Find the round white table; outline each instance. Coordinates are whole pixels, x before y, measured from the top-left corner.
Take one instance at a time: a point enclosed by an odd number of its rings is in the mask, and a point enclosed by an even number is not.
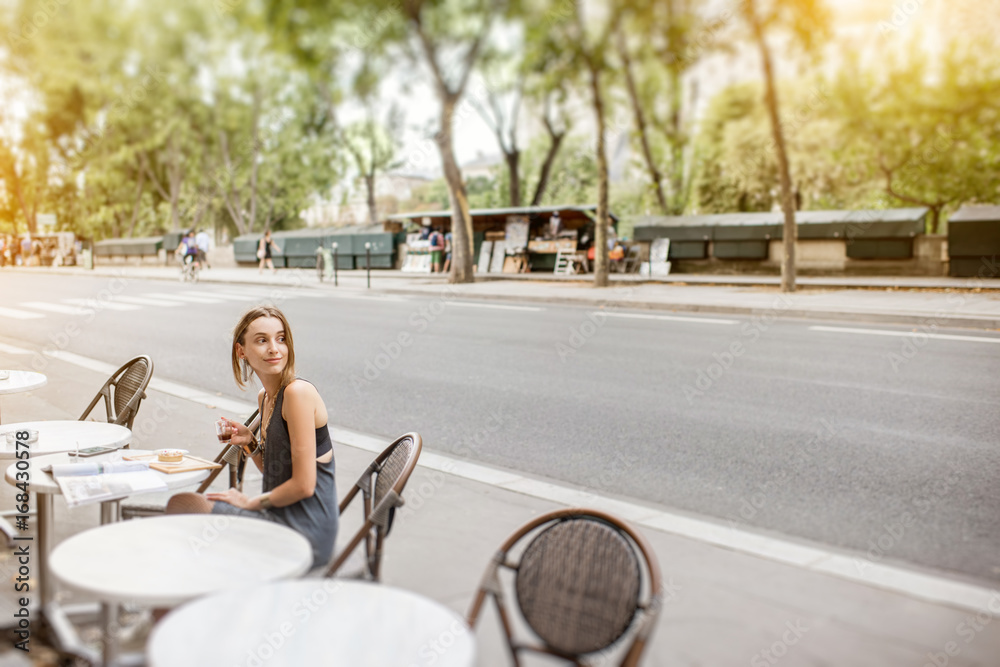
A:
[[[470,667],[475,661],[475,637],[463,618],[446,607],[416,593],[380,584],[333,579],[306,579],[241,589],[203,598],[172,611],[153,629],[146,651],[152,667],[176,667],[198,665],[262,664],[268,667],[335,666],[383,666],[404,667],[432,665],[439,667]]]
[[[210,514],[188,514],[157,517],[107,524],[80,533],[59,544],[50,555],[50,568],[55,577],[70,587],[96,596],[101,602],[105,625],[104,664],[114,663],[118,638],[109,630],[117,621],[117,603],[127,602],[145,606],[170,607],[197,597],[238,587],[248,587],[257,591],[261,584],[306,573],[312,562],[311,546],[303,535],[280,524],[260,519]],[[202,661],[191,664],[217,664]]]
[[[0,375],[6,374],[8,376],[4,379],[0,379],[0,395],[29,391],[47,385],[47,378],[44,374],[30,371],[12,371],[0,370]]]
[[[24,478],[18,479],[18,473],[27,472],[30,492],[37,494],[37,535],[39,556],[35,573],[37,577],[39,596],[43,605],[48,604],[52,596],[52,588],[48,573],[48,560],[51,549],[53,514],[53,496],[62,493],[52,474],[41,470],[49,465],[77,462],[77,457],[64,453],[33,457],[28,460],[28,470],[21,470],[16,463],[8,466],[4,479],[13,486]],[[210,473],[209,469],[196,471],[170,474],[160,473],[170,490],[178,489],[195,484],[205,479]],[[100,462],[114,460],[120,456],[120,451],[107,454],[79,459],[84,462]],[[101,502],[102,516],[107,520],[111,519],[110,514],[117,501]],[[91,422],[74,422],[72,423],[91,424]]]
[[[33,459],[36,454],[47,454],[71,451],[97,446],[104,446],[118,448],[130,443],[132,434],[128,427],[102,422],[58,420],[3,424],[0,428],[0,460],[16,459],[16,445],[8,445],[6,441],[6,433],[24,430],[34,430],[39,432],[38,440],[28,446]],[[96,460],[93,457],[81,460]]]

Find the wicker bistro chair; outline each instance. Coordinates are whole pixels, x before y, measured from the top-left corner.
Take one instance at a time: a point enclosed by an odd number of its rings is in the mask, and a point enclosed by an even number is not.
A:
[[[160,494],[147,494],[124,500],[120,503],[119,518],[123,520],[143,517],[156,516],[164,513],[167,500],[173,491]],[[243,481],[243,475],[247,462],[245,450],[234,445],[224,445],[213,462],[228,464],[229,488],[236,488],[242,491]],[[210,474],[197,488],[196,493],[204,493],[224,468],[215,468]],[[252,431],[256,431],[260,423],[259,411],[255,410],[253,414],[243,423]]]
[[[103,397],[105,405],[108,422],[124,426],[131,429],[141,401],[146,397],[145,391],[149,384],[153,373],[153,362],[149,356],[143,355],[134,358],[116,370],[100,389],[82,415],[79,420],[84,421]]]
[[[362,495],[364,523],[346,546],[326,569],[325,576],[334,577],[363,540],[365,545],[365,557],[361,578],[379,582],[383,546],[392,526],[395,509],[403,505],[402,494],[408,480],[416,466],[422,447],[422,440],[419,434],[412,432],[399,437],[377,456],[340,503],[339,511],[342,515],[360,490]]]
[[[654,626],[662,596],[661,577],[655,555],[644,538],[621,520],[599,511],[584,509],[565,509],[548,513],[525,524],[505,541],[486,570],[468,616],[469,627],[474,627],[488,594],[495,600],[514,665],[520,666],[520,653],[528,651],[559,657],[580,666],[584,658],[605,651],[625,651],[620,665],[630,667],[637,665]],[[524,625],[534,632],[538,641],[530,643],[517,641],[501,578],[501,569],[512,570],[514,599]],[[520,555],[515,558],[512,553],[516,546]],[[622,640],[631,631],[631,639]]]

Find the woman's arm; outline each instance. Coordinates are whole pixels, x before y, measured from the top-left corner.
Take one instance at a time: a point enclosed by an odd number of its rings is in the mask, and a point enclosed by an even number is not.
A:
[[[221,493],[205,494],[208,499],[225,501],[235,506],[256,511],[266,508],[263,502],[266,495],[269,505],[276,507],[287,506],[313,495],[316,481],[316,458],[315,423],[318,406],[322,415],[326,413],[321,399],[313,386],[303,381],[294,381],[285,388],[281,417],[287,422],[291,445],[292,477],[265,494],[250,498],[235,489],[230,489]],[[259,468],[263,466],[259,454],[253,458]]]

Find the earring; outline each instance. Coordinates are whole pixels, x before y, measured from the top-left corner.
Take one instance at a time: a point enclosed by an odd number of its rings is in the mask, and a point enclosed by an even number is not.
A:
[[[241,359],[242,363],[242,378],[244,383],[249,383],[251,376],[251,369],[248,361],[245,357]]]

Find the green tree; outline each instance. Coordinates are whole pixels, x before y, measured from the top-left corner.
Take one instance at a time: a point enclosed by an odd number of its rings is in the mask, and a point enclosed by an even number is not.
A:
[[[795,205],[788,157],[782,125],[771,52],[766,35],[779,28],[790,32],[795,40],[808,49],[814,47],[817,39],[825,32],[828,20],[823,0],[743,0],[740,10],[760,54],[765,86],[765,102],[774,139],[774,150],[778,160],[782,207],[784,214],[783,239],[783,255],[781,265],[781,291],[787,292],[795,291],[795,248],[797,241],[797,229],[795,221]]]
[[[834,111],[842,121],[838,140],[845,148],[839,156],[869,188],[872,194],[882,194],[880,206],[913,205],[929,207],[929,233],[939,233],[945,213],[967,202],[998,202],[1000,198],[996,175],[1000,170],[1000,112],[995,101],[1000,98],[1000,59],[980,42],[954,42],[939,58],[932,59],[913,48],[907,58],[880,62],[878,68],[853,63],[839,76],[833,89]]]

